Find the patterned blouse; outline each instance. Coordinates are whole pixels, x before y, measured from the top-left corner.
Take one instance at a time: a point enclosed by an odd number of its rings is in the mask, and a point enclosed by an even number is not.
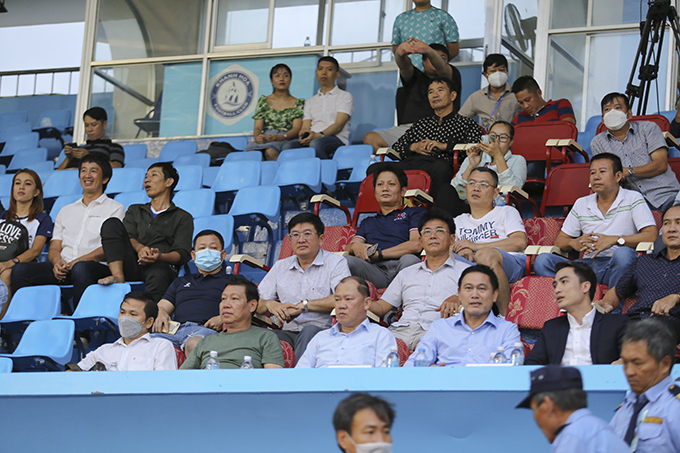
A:
[[[287,131],[291,129],[294,119],[303,118],[304,99],[297,99],[293,108],[287,108],[277,111],[268,105],[266,96],[262,95],[258,100],[257,106],[252,119],[264,119],[264,125],[263,130],[270,130]]]

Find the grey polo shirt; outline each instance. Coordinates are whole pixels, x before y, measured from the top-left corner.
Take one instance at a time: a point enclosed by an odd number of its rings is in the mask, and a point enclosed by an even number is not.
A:
[[[502,120],[511,122],[522,110],[514,95],[511,91],[511,85],[506,83],[504,93],[501,99],[497,100],[489,94],[489,85],[471,94],[460,109],[459,114],[471,118],[478,115],[487,133],[495,121]]]
[[[591,142],[591,150],[593,155],[609,152],[619,156],[624,167],[638,167],[652,162],[651,153],[661,148],[668,149],[660,128],[654,122],[640,121],[630,122],[630,127],[624,140],[620,140],[611,134],[608,130],[597,135]],[[677,195],[680,187],[676,176],[669,166],[665,173],[649,178],[633,177],[626,178],[623,187],[640,192],[652,207],[659,208],[671,197]]]

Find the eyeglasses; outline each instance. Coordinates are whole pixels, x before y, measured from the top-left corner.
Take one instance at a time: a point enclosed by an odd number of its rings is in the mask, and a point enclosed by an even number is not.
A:
[[[501,143],[506,143],[510,140],[510,136],[506,134],[496,135],[498,134],[491,133],[489,134],[488,134],[490,139],[494,140],[492,141],[497,141]]]
[[[474,188],[475,187],[479,187],[483,189],[489,188],[490,187],[495,187],[490,184],[486,182],[482,181],[483,182],[470,181],[466,184],[469,186]]]
[[[298,241],[303,236],[305,240],[309,240],[313,235],[317,235],[320,233],[311,232],[307,231],[303,233],[293,232],[288,234],[291,240],[292,241]]]
[[[438,228],[433,230],[428,228],[421,231],[421,235],[424,237],[429,237],[435,234],[438,236],[443,236],[447,234],[448,233],[446,229],[442,228]]]

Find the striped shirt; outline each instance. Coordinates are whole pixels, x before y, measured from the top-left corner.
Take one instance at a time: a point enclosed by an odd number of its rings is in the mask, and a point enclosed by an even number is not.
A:
[[[535,121],[538,122],[564,120],[568,118],[575,118],[571,103],[565,99],[559,99],[556,101],[548,100],[544,106],[534,115],[529,115],[523,111],[518,114],[511,123],[516,125],[525,122]]]
[[[573,238],[589,233],[617,236],[621,236],[637,234],[640,230],[648,226],[656,225],[654,218],[642,195],[637,192],[620,188],[615,200],[604,217],[597,204],[597,194],[593,194],[577,199],[571,211],[565,220],[561,231]],[[601,252],[597,257],[610,257],[619,246],[615,245]],[[584,255],[584,258],[591,258],[591,255]]]

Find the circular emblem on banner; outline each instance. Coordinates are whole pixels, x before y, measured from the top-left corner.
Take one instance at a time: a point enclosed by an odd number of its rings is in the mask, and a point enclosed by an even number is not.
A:
[[[257,78],[253,73],[238,65],[232,65],[211,79],[210,102],[212,116],[227,124],[233,124],[249,114],[254,109],[258,82]]]

